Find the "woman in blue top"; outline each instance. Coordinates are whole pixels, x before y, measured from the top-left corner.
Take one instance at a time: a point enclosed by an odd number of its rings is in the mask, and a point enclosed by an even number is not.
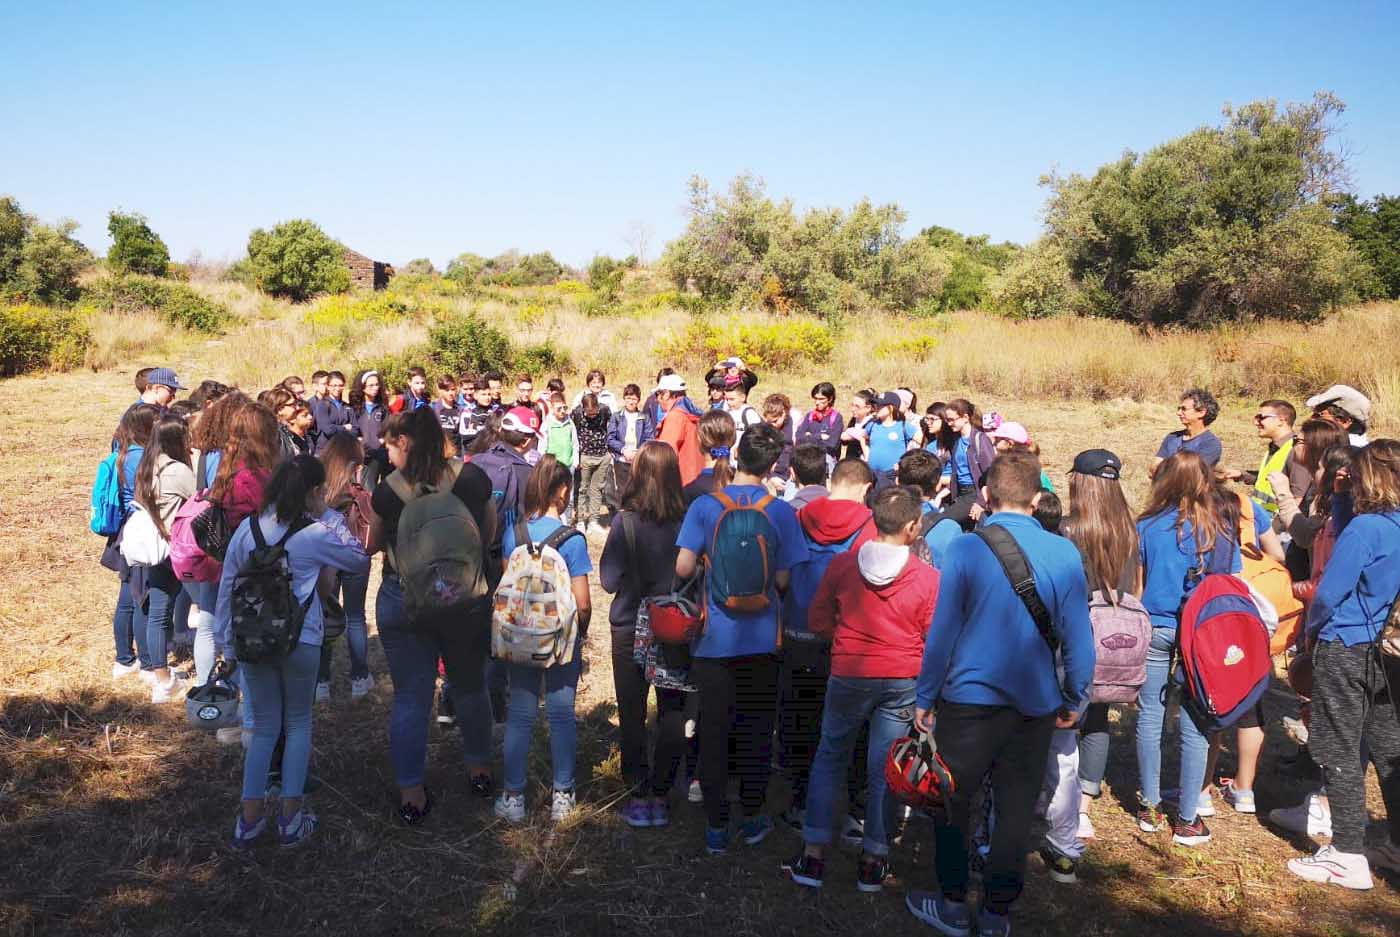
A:
[[[893,483],[895,467],[903,453],[918,446],[918,428],[905,421],[901,398],[896,392],[887,391],[876,400],[876,419],[869,427],[864,443],[867,462],[876,476],[876,488],[881,488]]]
[[[944,465],[940,486],[949,489],[949,501],[945,509],[946,514],[959,522],[965,530],[971,530],[985,513],[985,507],[980,494],[982,477],[996,456],[994,444],[981,427],[981,414],[971,402],[962,398],[956,398],[948,402],[944,415],[945,423],[954,435],[951,449]]]
[[[581,652],[591,615],[591,597],[587,575],[593,570],[585,539],[575,532],[556,547],[567,565],[578,615],[578,641],[569,661],[543,670],[519,664],[509,664],[510,697],[504,746],[504,779],[502,793],[495,805],[495,815],[515,824],[525,819],[524,793],[529,751],[543,681],[549,725],[553,781],[551,819],[558,823],[568,818],[576,804],[574,777],[577,749],[575,697],[581,670]],[[534,543],[541,543],[563,525],[561,514],[570,504],[572,472],[551,455],[544,455],[534,468],[525,487],[524,506],[528,535]]]
[[[118,679],[134,673],[145,674],[139,662],[147,658],[146,622],[133,596],[130,570],[114,549],[119,534],[109,540],[109,553],[116,554],[117,567],[121,582],[113,620],[115,656],[111,677]],[[123,416],[114,439],[119,495],[123,519],[130,515],[136,484],[137,471],[143,456],[145,445],[162,410],[155,405],[139,404],[130,408]]]
[[[1372,888],[1371,865],[1400,872],[1400,718],[1395,701],[1400,689],[1400,657],[1382,652],[1381,647],[1400,642],[1400,636],[1385,631],[1387,618],[1400,593],[1400,440],[1376,440],[1355,455],[1350,471],[1354,517],[1338,538],[1309,605],[1306,638],[1313,654],[1314,672],[1310,749],[1323,768],[1331,808],[1332,841],[1311,856],[1289,860],[1289,870],[1303,879],[1358,889]],[[1367,752],[1376,768],[1388,819],[1389,842],[1363,851],[1366,820],[1363,752]]]
[[[1143,587],[1142,601],[1152,620],[1153,636],[1147,659],[1147,679],[1140,693],[1137,729],[1137,753],[1141,790],[1138,824],[1143,832],[1159,832],[1167,822],[1160,808],[1161,740],[1167,715],[1165,703],[1172,653],[1177,637],[1178,615],[1191,583],[1207,572],[1238,572],[1242,569],[1236,524],[1227,512],[1228,502],[1217,496],[1211,472],[1200,454],[1183,450],[1164,460],[1157,468],[1149,501],[1137,524]],[[1182,707],[1180,725],[1179,816],[1171,823],[1175,843],[1194,847],[1210,840],[1210,832],[1198,814],[1198,801],[1205,777],[1209,741]]]

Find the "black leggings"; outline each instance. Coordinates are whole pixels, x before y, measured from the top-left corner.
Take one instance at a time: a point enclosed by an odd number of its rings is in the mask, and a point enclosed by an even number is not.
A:
[[[823,666],[802,666],[785,659],[780,671],[780,703],[778,713],[778,735],[783,767],[792,788],[792,807],[804,809],[812,762],[820,743],[824,704],[829,676],[829,653]],[[847,787],[849,808],[854,812],[862,801],[861,794],[865,778],[866,754],[868,750],[869,728],[868,723],[862,728],[853,759],[847,764]],[[791,647],[787,653],[793,657]]]
[[[770,774],[771,742],[777,698],[778,663],[772,654],[733,658],[695,658],[690,673],[699,690],[701,713],[698,730],[700,738],[701,782],[708,825],[713,828],[727,827],[729,818],[727,790],[731,758],[740,781],[740,795],[744,817],[754,817],[762,807]]]
[[[664,797],[670,790],[684,749],[685,693],[678,690],[656,688],[659,733],[649,759],[647,729],[647,701],[651,685],[645,680],[643,668],[632,659],[634,631],[620,628],[612,630],[612,662],[620,731],[620,748],[623,777],[639,796],[648,790],[655,797]]]

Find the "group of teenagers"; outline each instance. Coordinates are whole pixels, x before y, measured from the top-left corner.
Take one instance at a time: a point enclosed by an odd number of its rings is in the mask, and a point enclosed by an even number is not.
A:
[[[187,396],[170,368],[144,369],[113,441],[124,511],[145,511],[164,532],[188,498],[220,504],[233,532],[216,577],[183,583],[170,569],[120,562],[113,677],[139,672],[162,702],[234,664],[233,605],[240,571],[266,544],[285,544],[293,592],[306,611],[295,646],[280,658],[237,663],[242,723],[219,734],[247,748],[232,846],[248,849],[267,831],[270,776],[280,796],[275,829],[283,847],[306,842],[318,822],[305,802],[314,701],[330,697],[332,617],[344,621],[353,697],[372,689],[365,612],[371,555],[385,552],[375,620],[393,684],[389,751],[403,823],[422,824],[436,802],[425,776],[435,697],[460,729],[467,786],[509,823],[525,820],[529,743],[543,696],[551,751],[550,818],[563,822],[576,809],[576,692],[592,610],[590,576],[613,597],[608,613],[623,775],[633,792],[621,815],[633,827],[666,827],[676,780],[704,810],[706,851],[760,843],[782,822],[799,832],[804,846],[781,867],[796,884],[821,888],[832,842],[860,843],[857,888],[878,893],[890,880],[889,853],[909,814],[886,784],[889,750],[908,735],[930,739],[950,777],[934,810],[934,888],[906,892],[908,911],[943,934],[1008,934],[1037,814],[1049,822],[1041,856],[1054,880],[1070,883],[1093,830],[1088,807],[1100,795],[1108,759],[1110,705],[1089,701],[1097,654],[1091,604],[1142,608],[1151,633],[1137,710],[1138,826],[1189,847],[1206,843],[1220,736],[1232,736],[1239,767],[1219,794],[1236,811],[1250,814],[1266,718],[1260,707],[1222,733],[1202,731],[1189,707],[1170,705],[1181,608],[1204,573],[1241,573],[1243,555],[1267,554],[1289,570],[1304,612],[1285,659],[1311,664],[1302,718],[1288,721],[1318,767],[1318,792],[1299,808],[1272,811],[1274,823],[1332,841],[1287,865],[1308,880],[1368,889],[1373,866],[1400,872],[1400,722],[1387,681],[1400,676],[1378,641],[1400,589],[1400,441],[1366,438],[1370,401],[1341,384],[1307,401],[1312,415],[1300,425],[1286,400],[1264,401],[1253,419],[1265,449],[1257,472],[1228,470],[1211,426],[1220,407],[1206,390],[1185,391],[1177,411],[1183,429],[1167,435],[1151,465],[1148,504],[1135,516],[1122,490],[1122,460],[1103,448],[1077,454],[1061,498],[1026,427],[956,398],[919,410],[913,390],[856,391],[842,415],[832,383],[817,383],[803,409],[778,392],[749,403],[758,377],[736,357],[718,363],[693,400],[682,375],[664,368],[649,393],[630,383],[616,395],[598,370],[571,401],[557,378],[538,396],[528,376],[508,390],[501,372],[438,379],[435,394],[419,368],[397,394],[372,370],[347,381],[339,371],[289,379],[256,397],[208,380]],[[413,619],[392,549],[408,503],[424,491],[449,491],[463,506],[489,587],[450,618]],[[575,642],[546,667],[493,659],[493,591],[518,548],[534,552],[548,543],[566,565]],[[662,644],[650,631],[658,597],[693,600],[701,623],[683,646]],[[1375,763],[1388,816],[1390,842],[1365,849],[1365,758]],[[1176,793],[1161,789],[1161,737],[1176,720],[1181,754]],[[792,802],[776,816],[763,809],[775,764],[791,785]],[[183,677],[168,659],[170,637],[192,644],[193,672]],[[494,725],[504,724],[500,781],[492,770]],[[731,824],[730,782],[737,777],[739,823]],[[968,904],[971,877],[981,876],[981,905]],[[648,731],[648,702],[655,692],[656,730]]]

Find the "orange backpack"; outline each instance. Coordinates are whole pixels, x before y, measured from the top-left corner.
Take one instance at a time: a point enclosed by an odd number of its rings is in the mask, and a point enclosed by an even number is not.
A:
[[[1239,529],[1243,569],[1240,576],[1272,604],[1277,612],[1279,625],[1270,642],[1270,655],[1279,655],[1295,642],[1304,619],[1304,604],[1293,594],[1290,574],[1284,565],[1262,551],[1255,533],[1254,513],[1257,508],[1247,494],[1241,493],[1239,497],[1241,504]]]

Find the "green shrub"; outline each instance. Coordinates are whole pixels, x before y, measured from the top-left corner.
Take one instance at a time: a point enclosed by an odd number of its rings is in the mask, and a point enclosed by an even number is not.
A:
[[[87,298],[97,306],[119,313],[130,313],[145,310],[156,312],[167,324],[201,332],[218,333],[233,316],[226,306],[207,297],[185,284],[146,276],[130,275],[102,280],[87,290]]]
[[[299,303],[319,293],[337,293],[346,291],[350,285],[349,273],[344,261],[345,248],[309,220],[297,219],[278,224],[270,230],[256,229],[250,234],[247,248],[250,271],[258,288],[272,295],[285,297]]]
[[[430,330],[427,350],[427,355],[435,365],[455,374],[480,371],[508,366],[512,359],[511,343],[507,335],[475,313],[455,316],[440,321]]]
[[[552,285],[553,289],[562,295],[567,296],[580,296],[587,293],[589,288],[586,284],[575,280],[562,280]]]
[[[988,289],[990,304],[994,310],[1014,318],[1044,318],[1069,311],[1072,286],[1064,251],[1047,237],[1025,249],[1003,272],[992,279]]]
[[[319,328],[333,329],[369,323],[389,322],[408,317],[410,313],[410,304],[402,297],[386,292],[380,291],[359,296],[347,294],[326,296],[314,303],[303,315],[303,322]]]
[[[369,359],[356,361],[353,372],[347,372],[347,379],[353,379],[354,375],[366,370],[377,371],[386,395],[398,394],[408,383],[408,373],[410,368],[424,366],[429,359],[429,349],[425,346],[411,348],[395,353],[382,354]],[[454,375],[459,372],[451,371]]]
[[[655,354],[665,361],[706,367],[726,355],[735,355],[757,366],[780,370],[791,369],[807,363],[820,364],[827,360],[835,347],[835,337],[830,327],[816,320],[797,317],[786,317],[777,321],[762,323],[732,319],[722,323],[695,318],[678,332],[665,333],[656,343]]]
[[[920,361],[928,358],[935,352],[940,342],[937,337],[929,335],[917,335],[904,338],[884,340],[876,343],[874,351],[875,358],[897,357]]]
[[[605,304],[614,304],[618,297],[627,268],[624,263],[605,255],[598,255],[593,258],[587,270],[588,286],[595,296]]]
[[[81,313],[72,310],[23,304],[13,306],[0,304],[0,376],[10,376],[41,369],[67,370],[81,366],[90,338],[86,317]]]
[[[588,318],[605,318],[619,316],[623,311],[623,305],[617,301],[615,296],[610,298],[594,293],[589,293],[581,298],[579,302],[579,311]]]
[[[526,374],[541,375],[548,373],[558,373],[571,369],[572,361],[568,351],[557,346],[550,340],[545,341],[516,349],[511,356],[511,368]]]
[[[108,231],[113,240],[113,245],[106,258],[112,270],[119,274],[132,273],[156,276],[166,276],[170,262],[169,251],[162,239],[150,228],[146,218],[142,214],[113,211],[109,213]]]

